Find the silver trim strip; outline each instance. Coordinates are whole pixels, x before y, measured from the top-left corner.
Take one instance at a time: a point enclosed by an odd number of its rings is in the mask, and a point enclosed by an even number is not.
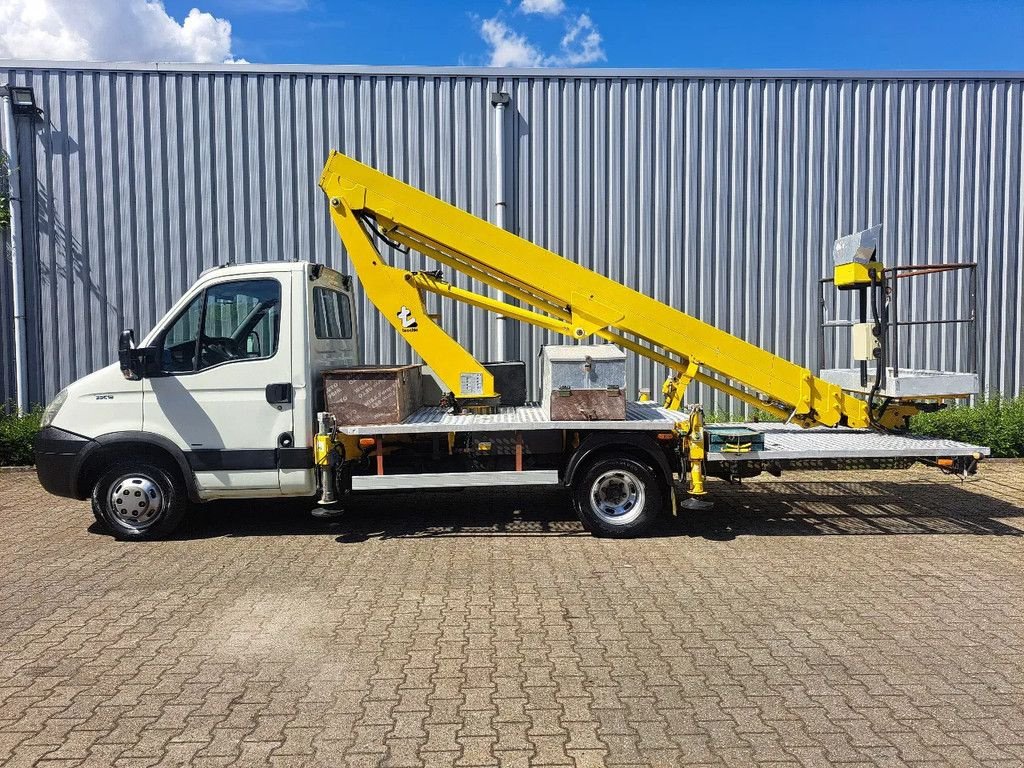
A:
[[[605,68],[505,68],[489,67],[365,65],[188,63],[184,62],[127,62],[20,60],[0,60],[0,69],[29,69],[46,70],[175,72],[297,74],[301,75],[434,76],[504,78],[514,77],[594,79],[676,78],[683,79],[829,79],[961,80],[965,79],[1018,80],[1024,78],[1024,72],[1011,70],[828,70],[806,69],[745,69]]]
[[[560,482],[558,470],[532,470],[520,472],[510,471],[461,472],[356,476],[352,478],[352,491],[375,490],[415,490],[429,488],[452,488],[475,487],[543,485],[556,485]]]

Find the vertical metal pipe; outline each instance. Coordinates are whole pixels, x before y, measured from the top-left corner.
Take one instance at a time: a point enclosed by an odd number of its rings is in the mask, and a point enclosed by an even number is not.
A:
[[[968,362],[969,372],[979,375],[979,390],[983,397],[986,393],[980,382],[979,357],[977,348],[979,343],[977,313],[977,295],[978,291],[977,264],[972,264],[969,268],[970,277],[969,284],[969,312],[970,316],[968,346]],[[994,389],[989,385],[990,390]]]
[[[494,224],[502,229],[506,228],[507,189],[506,180],[506,112],[510,99],[509,93],[497,92],[491,95],[491,103],[495,108],[494,133],[495,155],[495,199]],[[508,318],[504,315],[497,315],[497,333],[495,355],[496,361],[505,361],[507,356],[506,341]],[[496,291],[494,298],[498,301],[505,301],[504,292]]]
[[[15,401],[20,415],[29,411],[27,373],[27,339],[25,323],[24,288],[24,255],[21,242],[21,179],[15,123],[9,88],[0,89],[4,129],[4,151],[7,157],[8,168],[10,218],[9,226],[12,256],[12,304],[16,381],[16,394]]]
[[[862,287],[857,289],[859,302],[859,314],[858,323],[866,323],[868,320],[868,297],[867,288]],[[867,387],[868,379],[868,360],[859,360],[860,378],[860,387]]]
[[[893,268],[892,275],[891,306],[892,307],[891,332],[889,336],[891,340],[890,349],[892,373],[894,377],[899,377],[899,318],[898,285],[899,275],[898,268]]]
[[[886,294],[886,288],[890,273],[893,284],[896,283],[897,272],[894,268],[891,273],[884,272],[881,281],[876,285],[872,285],[871,290],[876,292],[877,300],[880,306],[878,335],[879,351],[881,362],[881,379],[880,388],[888,387],[889,370],[893,360],[890,356],[890,350],[885,342],[889,335],[889,321],[890,301]],[[893,376],[898,376],[898,370],[894,369]]]
[[[824,280],[819,280],[818,285],[818,295],[817,299],[818,311],[817,348],[816,375],[820,376],[822,371],[825,367],[825,339],[826,329],[825,324],[827,316],[826,311],[825,286]]]

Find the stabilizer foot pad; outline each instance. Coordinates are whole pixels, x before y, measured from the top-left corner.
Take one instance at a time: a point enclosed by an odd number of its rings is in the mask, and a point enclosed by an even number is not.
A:
[[[314,518],[321,519],[331,519],[339,517],[345,512],[341,507],[334,508],[328,507],[317,507],[311,510],[311,513]]]
[[[690,497],[682,501],[678,505],[681,510],[694,511],[708,511],[714,507],[714,503],[710,501],[705,501],[694,497]]]

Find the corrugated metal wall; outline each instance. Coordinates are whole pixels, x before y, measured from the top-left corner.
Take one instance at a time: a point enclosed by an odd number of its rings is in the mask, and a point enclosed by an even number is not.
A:
[[[817,280],[829,271],[830,244],[837,236],[877,223],[884,224],[884,258],[890,263],[980,262],[980,363],[985,388],[1016,394],[1024,381],[1024,198],[1021,179],[1023,76],[665,74],[359,71],[300,72],[294,69],[72,69],[0,66],[0,80],[33,86],[45,114],[41,122],[19,121],[33,148],[23,166],[30,245],[29,308],[33,315],[33,399],[43,400],[73,379],[109,362],[121,326],[148,329],[203,268],[225,261],[310,258],[348,270],[316,181],[328,149],[336,148],[478,215],[492,218],[494,132],[491,92],[509,92],[509,229],[788,358],[816,367]],[[957,368],[973,339],[948,329],[915,332],[905,364]],[[491,358],[496,324],[479,310],[445,305],[445,323],[479,358]],[[406,361],[410,351],[365,301],[360,312],[366,361]],[[929,277],[913,288],[914,315],[947,316],[967,306],[948,281]],[[636,359],[630,367],[630,387],[659,387],[663,372]],[[545,335],[526,327],[514,331],[519,355],[532,362]],[[729,409],[726,400],[690,391],[712,408]],[[3,312],[1,342],[9,336],[9,311]]]

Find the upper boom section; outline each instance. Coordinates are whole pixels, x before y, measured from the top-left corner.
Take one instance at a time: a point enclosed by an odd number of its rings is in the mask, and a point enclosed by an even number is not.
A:
[[[679,405],[686,382],[694,378],[754,405],[807,426],[816,425],[872,426],[868,403],[813,375],[811,371],[573,262],[335,151],[330,154],[319,183],[330,200],[332,218],[369,298],[458,397],[493,397],[493,382],[484,367],[428,317],[423,304],[423,292],[433,292],[580,339],[596,335],[667,365],[676,375],[666,390],[673,405]],[[532,310],[500,302],[452,286],[433,273],[415,273],[386,265],[372,240],[375,234],[406,246],[507,294]],[[907,412],[906,406],[885,411],[886,426],[899,426]]]

